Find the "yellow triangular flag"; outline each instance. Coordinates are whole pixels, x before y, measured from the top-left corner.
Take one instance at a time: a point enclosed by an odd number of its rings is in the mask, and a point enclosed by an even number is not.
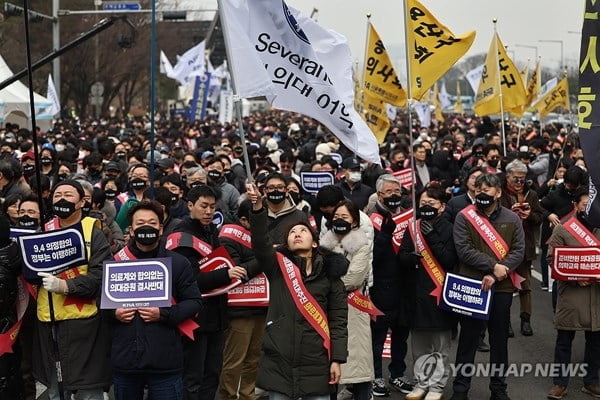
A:
[[[408,26],[408,42],[410,66],[410,75],[409,80],[411,87],[411,95],[413,99],[420,100],[427,90],[453,66],[470,48],[475,38],[475,30],[460,36],[455,36],[446,26],[441,23],[417,0],[407,0],[407,12],[406,19]]]
[[[440,123],[444,122],[444,118],[442,113],[441,104],[439,97],[439,88],[437,83],[435,83],[433,87],[432,102],[433,107],[434,105],[434,115],[436,120]]]
[[[368,95],[379,99],[387,103],[400,107],[405,106],[407,95],[400,82],[381,39],[373,26],[369,22],[368,27],[369,32],[368,37],[364,70],[364,88]]]
[[[540,93],[541,89],[541,73],[540,60],[538,59],[535,69],[530,79],[527,84],[526,93],[526,106],[530,106]]]
[[[363,93],[362,114],[363,118],[377,139],[378,143],[380,144],[384,143],[387,134],[390,126],[390,122],[387,113],[385,104],[380,100]]]
[[[516,114],[522,113],[522,107],[525,105],[526,99],[525,89],[518,70],[508,56],[504,47],[497,33],[496,33],[493,38],[489,49],[478,90],[474,107],[474,112],[480,116],[501,113],[501,107],[500,100],[502,97],[502,104],[506,112],[512,112]],[[502,96],[499,95],[502,90]]]
[[[460,86],[460,82],[458,80],[457,82],[456,97],[456,101],[454,107],[455,111],[460,114],[462,115],[464,112],[462,101]]]
[[[523,82],[523,85],[526,86],[528,81],[529,67],[529,59],[528,62],[525,66],[520,72],[521,77]]]
[[[552,89],[550,90],[532,106],[538,110],[542,118],[554,110],[559,107],[569,110],[570,106],[568,84],[567,78],[565,77]]]

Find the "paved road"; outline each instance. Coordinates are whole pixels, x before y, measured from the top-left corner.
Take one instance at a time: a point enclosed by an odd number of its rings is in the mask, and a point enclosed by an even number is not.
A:
[[[514,298],[511,314],[512,323],[515,330],[515,337],[509,340],[509,361],[518,365],[525,363],[552,363],[555,338],[555,331],[552,321],[551,293],[541,290],[539,282],[540,275],[534,271],[534,275],[538,277],[533,281],[533,309],[532,324],[534,331],[534,337],[525,337],[520,334],[519,303],[518,297]],[[508,377],[509,394],[513,400],[528,400],[545,399],[547,392],[552,384],[551,378],[536,376],[529,374],[522,377]],[[478,400],[489,399],[488,378],[473,378],[470,394],[471,400]],[[569,394],[567,399],[576,400],[583,400],[592,398],[580,392],[582,382],[582,378],[573,378],[569,386]],[[583,352],[584,342],[582,334],[577,334],[573,347],[573,362],[581,362],[583,358]],[[489,362],[489,353],[477,353],[476,362]],[[404,399],[404,395],[393,391],[390,400],[399,400]],[[452,395],[451,380],[444,394],[447,400]],[[407,360],[409,371],[412,371],[412,357],[409,350]],[[456,349],[456,341],[452,343],[451,360],[453,360]],[[46,395],[42,395],[39,399],[45,399]],[[387,365],[383,368],[387,373]],[[536,261],[535,268],[539,271]]]

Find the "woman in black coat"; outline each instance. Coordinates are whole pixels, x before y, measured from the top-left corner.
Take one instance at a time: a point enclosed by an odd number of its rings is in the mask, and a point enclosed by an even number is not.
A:
[[[319,248],[317,235],[306,222],[299,222],[289,227],[285,235],[286,243],[275,250],[269,237],[267,212],[256,186],[251,184],[248,188],[248,197],[253,203],[253,211],[250,217],[253,249],[260,269],[266,274],[270,285],[270,300],[257,381],[257,386],[269,391],[271,399],[296,399],[309,396],[327,400],[341,376],[340,364],[345,362],[347,357],[347,295],[341,279],[349,265],[344,256]],[[316,302],[315,306],[323,311],[321,335],[301,312],[301,308],[313,310],[311,296]],[[301,283],[288,276],[292,269],[299,275]],[[302,301],[303,295],[298,294],[301,289],[308,301]],[[323,338],[327,330],[329,334],[329,340]],[[293,262],[293,267],[283,257]],[[313,319],[320,322],[320,316]]]

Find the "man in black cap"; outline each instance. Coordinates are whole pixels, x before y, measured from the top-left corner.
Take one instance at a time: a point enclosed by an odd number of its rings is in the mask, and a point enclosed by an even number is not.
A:
[[[364,209],[368,202],[370,196],[374,193],[374,189],[362,183],[362,177],[361,166],[358,160],[354,157],[348,157],[342,163],[342,167],[344,170],[344,175],[342,180],[338,184],[342,190],[345,197],[351,201],[360,209]]]

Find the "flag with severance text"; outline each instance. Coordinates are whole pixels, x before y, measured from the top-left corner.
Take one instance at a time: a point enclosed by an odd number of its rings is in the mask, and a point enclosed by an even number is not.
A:
[[[533,105],[541,115],[543,117],[559,107],[564,108],[568,110],[570,108],[568,84],[567,78],[565,77],[553,88],[549,91]]]
[[[524,85],[518,70],[508,56],[504,47],[497,33],[496,33],[492,39],[478,89],[474,109],[475,113],[481,116],[493,114],[499,114],[501,111],[501,98],[505,111],[521,110],[521,107],[525,105],[526,98]]]
[[[281,0],[221,0],[220,5],[221,19],[229,48],[230,64],[237,94],[242,97],[266,96],[268,101],[275,107],[301,113],[316,119],[327,127],[349,149],[367,161],[380,164],[379,148],[375,137],[353,107],[352,57],[346,38],[334,31],[324,29],[312,20],[287,5]]]
[[[598,58],[600,51],[597,39],[600,35],[600,24],[598,24],[598,15],[600,11],[600,1],[586,1],[581,39],[579,77],[578,110],[578,124],[580,141],[588,171],[590,175],[589,188],[590,199],[587,206],[588,216],[587,220],[593,228],[600,227],[600,199],[597,194],[600,184],[600,142],[600,64]]]
[[[366,90],[363,94],[362,108],[363,118],[377,139],[378,144],[384,143],[386,137],[390,126],[390,121],[387,113],[386,104],[379,99],[369,96]]]
[[[404,107],[406,103],[407,95],[400,82],[381,39],[371,23],[368,23],[368,37],[363,76],[364,76],[364,89],[370,96],[399,107]]]
[[[204,75],[205,71],[205,64],[204,60],[205,54],[205,41],[202,42],[188,50],[179,58],[177,63],[172,69],[171,73],[169,75],[168,67],[165,63],[164,67],[167,72],[167,76],[178,81],[182,85],[186,85],[191,82],[193,82],[195,77]]]
[[[407,12],[406,19],[408,26],[408,44],[411,76],[409,78],[412,99],[420,100],[427,90],[453,66],[470,48],[475,38],[475,30],[460,36],[455,36],[447,27],[442,24],[417,0],[407,0]]]

